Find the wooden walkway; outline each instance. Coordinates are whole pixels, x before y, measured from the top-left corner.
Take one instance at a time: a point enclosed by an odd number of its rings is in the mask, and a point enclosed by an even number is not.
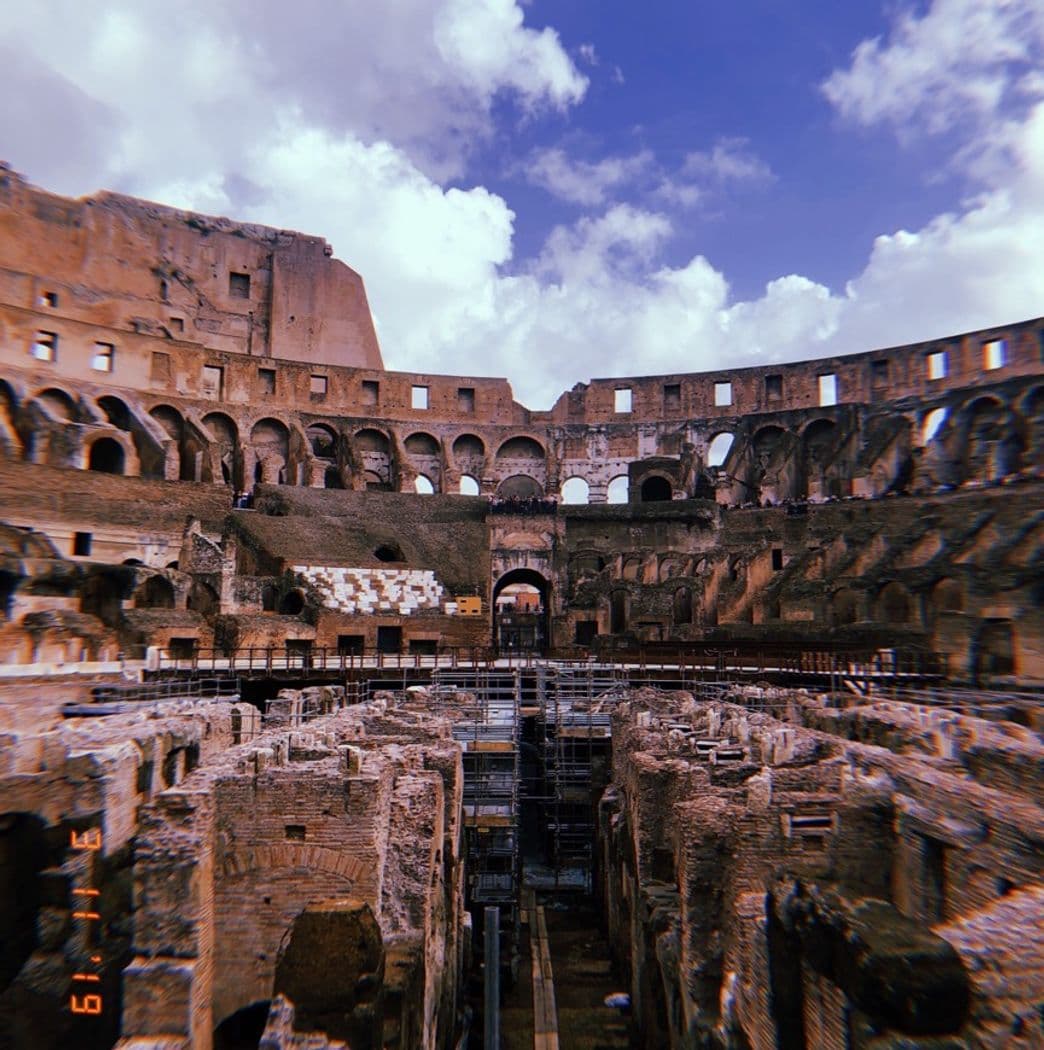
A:
[[[531,890],[524,895],[524,915],[529,924],[532,968],[534,1027],[534,1050],[559,1050],[558,1025],[553,975],[544,908],[535,904],[535,896]]]

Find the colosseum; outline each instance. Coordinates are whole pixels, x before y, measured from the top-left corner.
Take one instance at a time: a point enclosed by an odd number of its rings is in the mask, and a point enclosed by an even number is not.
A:
[[[107,192],[73,200],[40,190],[3,165],[0,195],[0,1046],[14,1050],[295,1050],[637,1048],[683,1050],[992,1050],[1044,1047],[1044,718],[1044,316],[909,345],[798,363],[579,382],[544,412],[518,404],[506,379],[385,371],[362,280],[320,237],[197,214]]]

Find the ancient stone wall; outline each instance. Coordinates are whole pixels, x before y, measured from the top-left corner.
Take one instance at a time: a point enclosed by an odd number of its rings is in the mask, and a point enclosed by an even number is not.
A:
[[[970,1047],[1033,1046],[1041,1034],[1034,1003],[1041,993],[1039,977],[1021,976],[1003,987],[983,973],[986,958],[1002,972],[1023,975],[1040,964],[1040,941],[1032,936],[1021,952],[999,916],[1022,914],[1042,893],[1037,841],[1044,826],[1039,800],[1016,780],[972,782],[963,770],[981,768],[983,754],[997,755],[1001,766],[1041,761],[1041,746],[1034,734],[940,711],[872,704],[842,710],[802,693],[746,688],[718,702],[697,702],[688,694],[639,693],[617,709],[613,723],[613,783],[600,804],[603,894],[612,940],[632,976],[631,996],[646,1045],[788,1047],[936,1046],[947,1035]],[[905,719],[922,724],[919,739],[883,727]],[[810,726],[833,726],[875,743],[857,743]]]

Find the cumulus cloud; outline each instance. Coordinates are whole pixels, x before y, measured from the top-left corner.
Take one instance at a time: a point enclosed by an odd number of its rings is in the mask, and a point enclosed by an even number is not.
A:
[[[570,158],[562,148],[537,149],[525,163],[523,171],[527,180],[567,202],[587,206],[602,205],[612,191],[627,186],[650,170],[654,160],[652,151],[644,150],[630,156],[610,157],[594,162]]]
[[[576,105],[586,85],[553,30],[526,27],[521,4],[505,0],[404,0],[382,5],[330,5],[320,0],[257,0],[246,19],[242,7],[191,0],[178,5],[116,0],[105,7],[53,3],[0,9],[0,30],[16,61],[0,64],[0,139],[19,151],[7,158],[50,188],[75,194],[105,185],[191,208],[324,235],[343,259],[363,274],[389,368],[465,375],[507,375],[525,403],[542,408],[578,380],[599,376],[702,370],[863,350],[1034,315],[1044,300],[1044,103],[1034,100],[1035,72],[1022,43],[987,42],[992,55],[1012,50],[1014,67],[986,63],[1003,82],[989,134],[1005,162],[983,166],[978,196],[918,229],[886,233],[869,246],[866,265],[842,287],[830,288],[798,274],[781,275],[750,301],[736,301],[726,275],[700,254],[677,266],[664,262],[677,228],[665,182],[678,199],[771,179],[768,168],[743,139],[723,139],[670,173],[646,154],[581,163],[546,150],[540,178],[595,212],[551,230],[534,258],[516,258],[511,202],[481,186],[446,189],[447,171],[462,171],[469,140],[490,130],[496,96],[508,94],[528,117]],[[957,74],[920,68],[878,41],[857,48],[851,67],[832,76],[834,104],[855,121],[897,120],[902,111],[928,113]],[[894,74],[877,103],[863,92],[863,78],[884,70]],[[921,38],[905,15],[892,36],[905,55]],[[643,206],[616,199],[629,180],[646,188]],[[26,99],[38,99],[43,116],[34,129]],[[940,0],[924,18],[967,5]],[[1030,9],[1014,0],[989,7]],[[980,90],[973,105],[994,106]]]
[[[924,129],[937,134],[966,121],[989,122],[1020,96],[1029,102],[1041,96],[1040,64],[1044,49],[1044,7],[1039,0],[936,0],[921,17],[909,11],[899,16],[886,42],[879,38],[862,41],[853,52],[851,66],[834,72],[823,84],[824,94],[845,117],[866,125],[887,121],[904,132]]]

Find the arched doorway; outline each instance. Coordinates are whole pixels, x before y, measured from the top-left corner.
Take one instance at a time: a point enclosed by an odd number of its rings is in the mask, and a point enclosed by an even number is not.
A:
[[[497,648],[506,651],[544,652],[549,643],[550,584],[540,573],[529,569],[514,569],[498,579],[493,592],[493,641]]]
[[[213,1044],[214,1050],[254,1050],[258,1047],[266,1025],[270,1008],[270,1001],[259,1001],[237,1011],[222,1021],[214,1030]]]
[[[103,437],[95,441],[89,449],[88,470],[119,475],[123,475],[125,458],[123,448],[115,439]]]
[[[659,475],[654,475],[645,479],[642,483],[640,491],[642,503],[653,502],[668,502],[672,500],[672,486],[668,479]]]

